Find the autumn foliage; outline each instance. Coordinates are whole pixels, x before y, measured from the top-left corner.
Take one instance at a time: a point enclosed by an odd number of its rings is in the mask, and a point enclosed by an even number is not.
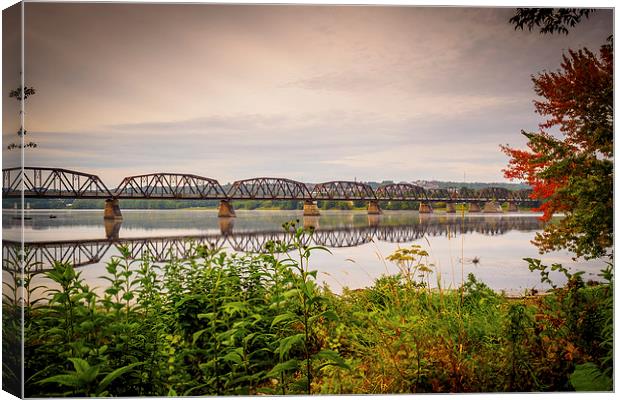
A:
[[[592,258],[610,254],[610,248],[613,242],[613,49],[610,43],[601,47],[599,56],[586,49],[575,51],[570,50],[564,57],[560,69],[555,72],[545,72],[533,78],[535,93],[542,98],[534,101],[536,112],[547,118],[540,126],[540,132],[522,132],[528,139],[526,150],[502,146],[502,150],[510,157],[508,168],[504,170],[506,178],[526,181],[533,189],[531,197],[541,201],[542,205],[536,210],[543,211],[542,219],[549,221],[554,213],[563,213],[566,217],[557,223],[550,224],[536,237],[535,242],[543,252],[567,247],[577,255]]]

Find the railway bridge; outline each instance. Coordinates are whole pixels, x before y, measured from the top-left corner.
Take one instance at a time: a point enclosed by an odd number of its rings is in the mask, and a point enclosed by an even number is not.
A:
[[[305,183],[285,178],[261,177],[234,181],[226,191],[216,179],[192,174],[163,172],[125,177],[115,189],[109,189],[97,175],[61,168],[37,167],[17,167],[3,169],[3,198],[34,198],[105,199],[104,219],[123,219],[118,200],[132,199],[216,200],[220,202],[218,215],[224,218],[235,217],[232,200],[287,200],[304,201],[304,216],[319,216],[317,201],[366,201],[369,214],[381,214],[380,202],[397,202],[410,201],[419,202],[419,213],[433,213],[433,203],[444,202],[448,213],[456,213],[455,204],[468,204],[468,212],[502,213],[501,203],[508,203],[508,211],[517,211],[517,204],[537,204],[530,196],[531,190],[513,191],[499,187],[490,187],[478,190],[469,190],[465,194],[456,189],[428,189],[409,183],[396,183],[384,185],[374,189],[366,183],[354,181],[332,181],[320,183]]]

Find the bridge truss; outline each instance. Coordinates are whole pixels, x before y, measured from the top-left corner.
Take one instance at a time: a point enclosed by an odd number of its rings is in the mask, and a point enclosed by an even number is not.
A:
[[[200,176],[188,174],[166,173],[149,174],[125,177],[114,193],[113,197],[123,199],[221,199],[226,197],[226,193],[220,185],[217,180]]]
[[[360,182],[340,181],[331,181],[315,185],[312,191],[312,200],[337,200],[341,201],[362,200],[376,200],[376,196],[372,188],[368,185]]]
[[[305,184],[297,181],[283,178],[273,178],[262,177],[243,180],[234,182],[227,194],[227,198],[232,199],[250,199],[273,200],[308,200],[312,198],[310,192]]]
[[[261,177],[237,181],[233,183],[228,191],[224,190],[217,180],[203,176],[165,172],[125,177],[114,191],[109,190],[97,175],[59,168],[25,167],[3,169],[3,198],[19,197],[23,194],[26,198],[56,198],[147,199],[242,200],[254,199],[259,200],[350,201],[365,201],[476,202],[488,201],[526,203],[536,202],[531,197],[531,190],[511,191],[505,188],[493,187],[460,193],[455,189],[426,189],[412,184],[402,183],[383,185],[375,190],[368,184],[352,181],[333,181],[315,184],[307,184],[290,179]]]
[[[94,175],[66,169],[31,167],[13,168],[3,169],[3,197],[20,197],[23,189],[23,193],[25,197],[66,198],[111,198],[112,194],[98,176]]]

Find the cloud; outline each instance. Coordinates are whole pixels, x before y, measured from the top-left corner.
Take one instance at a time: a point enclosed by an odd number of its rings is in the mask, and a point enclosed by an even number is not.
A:
[[[151,121],[134,123],[114,124],[108,126],[109,129],[122,132],[133,131],[154,133],[175,131],[181,133],[185,132],[190,133],[210,131],[227,131],[261,129],[274,125],[279,125],[290,118],[285,115],[270,115],[248,114],[240,114],[242,115],[221,116],[219,115],[207,117],[203,117],[172,121]]]
[[[79,170],[81,166],[100,171],[101,178],[114,181],[111,172],[119,163],[125,166],[125,175],[161,171],[194,173],[213,177],[223,182],[256,176],[280,176],[312,182],[340,179],[385,179],[408,180],[433,177],[433,168],[436,176],[459,178],[465,165],[469,171],[478,163],[479,179],[488,176],[498,180],[499,160],[503,157],[497,146],[517,137],[523,121],[512,100],[478,101],[471,99],[463,107],[470,108],[459,113],[457,103],[445,108],[440,119],[436,114],[394,117],[379,114],[336,110],[301,114],[296,116],[251,114],[247,115],[214,116],[187,120],[120,124],[97,131],[81,132],[33,132],[42,150],[30,152],[29,162],[41,165],[57,165],[59,160]]]
[[[27,103],[27,130],[40,147],[28,153],[27,163],[85,169],[113,182],[125,175],[167,170],[211,176],[223,182],[256,176],[281,176],[313,182],[335,179],[379,179],[412,180],[422,178],[460,179],[464,171],[480,180],[500,178],[505,159],[497,146],[501,143],[523,145],[520,129],[535,130],[540,118],[533,113],[531,73],[558,67],[563,49],[582,46],[597,47],[611,32],[612,12],[600,12],[566,36],[548,36],[514,30],[507,22],[511,9],[475,8],[169,5],[31,3],[29,9],[27,39],[29,79],[38,91]]]

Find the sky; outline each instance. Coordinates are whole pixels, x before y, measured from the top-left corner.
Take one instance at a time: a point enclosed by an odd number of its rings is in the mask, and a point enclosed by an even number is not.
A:
[[[283,177],[313,183],[335,180],[392,181],[439,180],[491,182],[505,181],[502,172],[508,161],[498,145],[525,146],[521,130],[536,130],[542,118],[534,113],[532,74],[558,69],[564,52],[582,47],[598,50],[613,30],[612,10],[600,10],[572,30],[568,36],[518,31],[507,21],[515,12],[509,8],[210,5],[25,3],[25,82],[37,90],[26,102],[26,130],[39,147],[26,152],[26,165],[69,168],[98,175],[112,188],[125,176],[157,172],[193,173],[226,182],[262,176]],[[11,26],[5,13],[3,82],[5,89],[18,80],[11,51]],[[17,119],[15,100],[3,99],[3,145],[16,139]],[[13,155],[5,156],[5,168]]]

